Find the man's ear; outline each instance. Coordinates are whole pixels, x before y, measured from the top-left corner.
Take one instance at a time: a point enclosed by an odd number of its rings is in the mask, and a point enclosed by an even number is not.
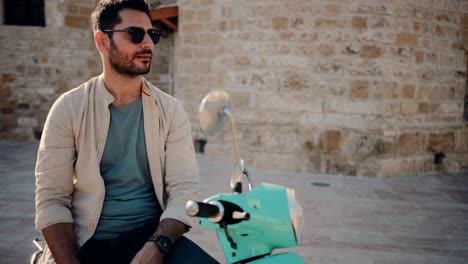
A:
[[[102,31],[99,30],[95,32],[94,35],[95,44],[98,50],[102,53],[108,51],[109,47],[109,36],[105,33]]]

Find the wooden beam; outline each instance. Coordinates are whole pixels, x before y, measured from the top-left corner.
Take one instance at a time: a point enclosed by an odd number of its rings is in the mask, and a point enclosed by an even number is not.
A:
[[[167,19],[165,18],[161,18],[160,21],[164,23],[166,25],[172,29],[176,32],[178,31],[178,29],[177,25],[176,25]]]
[[[159,21],[160,21],[170,28],[174,30],[177,33],[178,29],[177,25],[170,21],[169,18],[179,17],[178,16],[178,9],[177,5],[172,7],[164,7],[150,10],[150,13],[152,22]]]
[[[151,18],[153,20],[160,20],[163,18],[179,17],[178,16],[178,7],[176,6],[172,6],[174,7],[165,7],[156,9],[152,9],[150,12]]]

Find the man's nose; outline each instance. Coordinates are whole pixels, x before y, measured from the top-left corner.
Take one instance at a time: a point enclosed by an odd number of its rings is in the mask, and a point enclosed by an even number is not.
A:
[[[148,35],[150,34],[145,33],[143,41],[141,43],[142,48],[147,50],[150,49],[148,50],[153,50],[155,45],[154,44],[150,36]]]

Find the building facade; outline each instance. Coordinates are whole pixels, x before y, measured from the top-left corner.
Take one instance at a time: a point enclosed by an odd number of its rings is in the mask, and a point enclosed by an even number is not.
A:
[[[229,92],[238,121],[238,134],[242,156],[253,169],[309,172],[350,175],[383,176],[436,173],[442,171],[460,171],[468,168],[468,126],[466,121],[468,28],[468,0],[332,0],[256,0],[181,0],[176,1],[151,1],[152,8],[174,5],[178,6],[178,32],[169,32],[156,48],[152,72],[146,77],[163,90],[180,99],[191,118],[194,138],[207,142],[204,155],[227,160],[235,160],[230,131],[227,127],[219,137],[206,137],[200,132],[197,122],[198,105],[205,94],[220,88]],[[59,95],[102,71],[100,57],[94,46],[89,17],[97,1],[50,0],[45,2],[45,26],[17,26],[4,24],[0,26],[1,63],[0,104],[0,139],[17,140],[33,140],[39,136],[49,108]]]

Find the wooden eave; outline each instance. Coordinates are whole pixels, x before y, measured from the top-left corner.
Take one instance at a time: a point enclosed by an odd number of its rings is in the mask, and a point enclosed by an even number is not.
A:
[[[170,28],[176,32],[178,31],[178,26],[168,19],[173,18],[178,18],[178,7],[176,6],[172,6],[170,7],[163,7],[155,9],[150,10],[150,13],[152,22],[160,21]]]

